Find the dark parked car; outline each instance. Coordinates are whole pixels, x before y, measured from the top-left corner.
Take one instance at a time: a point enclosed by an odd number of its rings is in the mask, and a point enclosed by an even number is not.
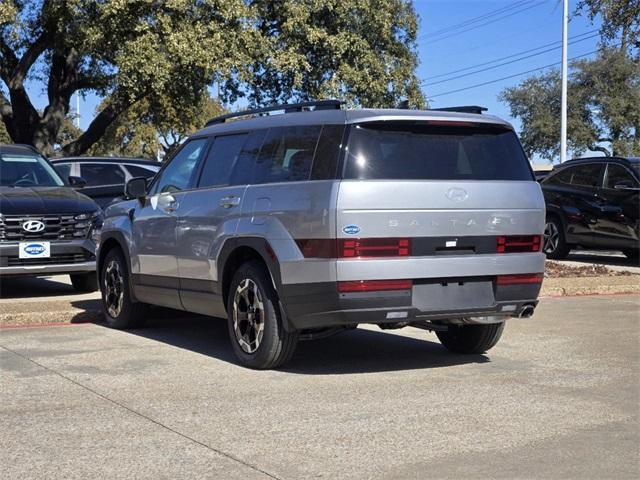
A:
[[[160,163],[144,159],[121,157],[69,157],[50,160],[62,177],[66,179],[71,176],[80,177],[87,183],[79,188],[80,192],[92,198],[103,208],[110,204],[115,199],[123,196],[124,186],[129,179],[137,177],[152,178],[160,168]]]
[[[95,202],[66,184],[47,160],[35,148],[24,145],[0,145],[0,275],[4,281],[6,276],[21,275],[38,276],[64,273],[70,275],[73,286],[80,291],[93,291],[97,289],[95,249],[102,224],[102,211]],[[71,183],[79,181],[72,176]]]
[[[547,215],[543,249],[549,258],[558,259],[565,258],[573,247],[579,246],[595,249],[620,250],[632,260],[637,261],[640,247],[640,227],[639,222],[640,198],[640,158],[604,157],[594,157],[571,160],[554,169],[541,183],[547,207]]]

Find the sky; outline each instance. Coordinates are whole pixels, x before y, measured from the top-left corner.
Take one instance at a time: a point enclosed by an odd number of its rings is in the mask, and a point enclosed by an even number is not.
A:
[[[508,107],[497,99],[503,88],[517,85],[527,77],[543,71],[540,67],[561,62],[562,2],[555,0],[416,0],[415,7],[420,19],[418,42],[420,64],[417,76],[424,81],[423,89],[432,107],[442,107],[455,105],[480,105],[488,108],[488,113],[507,119],[519,127],[518,123],[510,115]],[[568,32],[569,42],[568,57],[580,56],[596,50],[598,41],[597,31],[599,23],[591,24],[588,18],[581,16],[571,17],[578,0],[571,0],[569,4],[570,20]],[[493,81],[504,77],[513,77],[474,88],[467,87]],[[466,89],[455,93],[441,95],[459,89]],[[508,62],[513,62],[494,68],[489,68]],[[530,70],[535,71],[520,75],[515,75]],[[486,64],[475,68],[469,68],[480,64]],[[455,79],[451,77],[466,75]]]
[[[415,9],[419,17],[418,44],[419,65],[417,75],[423,83],[423,89],[432,107],[463,105],[480,105],[488,108],[489,113],[511,121],[518,130],[519,122],[511,117],[507,106],[497,100],[503,88],[516,85],[529,76],[542,71],[540,67],[561,62],[562,0],[414,0]],[[571,15],[568,34],[570,43],[568,53],[569,58],[587,54],[597,49],[599,23],[592,24],[587,17]],[[85,130],[93,118],[100,99],[89,92],[80,102],[80,127]],[[37,108],[44,108],[47,102],[41,84],[31,82],[28,87]],[[578,0],[569,0],[570,15],[574,10]],[[468,87],[488,82],[492,82],[473,88]],[[72,110],[76,106],[74,96]]]

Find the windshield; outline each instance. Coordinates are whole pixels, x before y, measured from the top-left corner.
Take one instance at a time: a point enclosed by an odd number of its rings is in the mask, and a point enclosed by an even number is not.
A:
[[[528,162],[516,136],[512,131],[498,125],[469,125],[435,124],[427,122],[374,122],[355,126],[351,128],[345,174],[345,179],[468,180],[516,180],[529,181],[533,178]]]
[[[44,187],[63,186],[64,182],[56,172],[41,155],[34,154],[8,154],[2,153],[0,156],[0,186],[25,187]]]

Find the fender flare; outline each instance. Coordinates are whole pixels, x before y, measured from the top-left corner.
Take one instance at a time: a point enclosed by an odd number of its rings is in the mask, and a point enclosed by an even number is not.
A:
[[[221,296],[224,296],[224,270],[230,256],[238,249],[243,247],[247,247],[257,252],[266,266],[271,278],[275,290],[278,294],[281,316],[285,330],[290,331],[294,330],[287,313],[286,306],[282,300],[282,284],[280,266],[276,254],[266,238],[254,236],[248,237],[234,237],[226,240],[219,254],[216,262],[218,275],[218,283]],[[225,303],[227,299],[222,299]]]
[[[116,242],[123,253],[125,258],[129,287],[132,302],[137,302],[137,300],[133,286],[133,278],[131,272],[131,260],[128,245],[124,236],[120,231],[109,231],[101,235],[100,246],[98,249],[96,257],[98,278],[100,278],[100,274],[106,253],[103,251],[102,246],[111,240]]]

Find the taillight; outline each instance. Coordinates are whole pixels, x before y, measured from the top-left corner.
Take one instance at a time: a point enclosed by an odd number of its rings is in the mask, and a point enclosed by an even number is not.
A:
[[[411,253],[411,243],[409,238],[359,238],[357,239],[298,239],[296,242],[302,253],[305,258],[359,258],[388,257],[409,256]]]
[[[537,273],[535,274],[525,274],[505,275],[501,275],[497,276],[496,281],[496,285],[511,285],[532,284],[541,283],[543,279],[543,273]]]
[[[542,235],[527,235],[523,236],[497,236],[497,253],[513,253],[536,252],[540,251],[541,247]]]
[[[345,258],[370,257],[385,257],[410,256],[410,239],[406,238],[367,238],[365,239],[340,239],[338,252],[340,257]]]
[[[298,239],[296,242],[300,250],[305,258],[337,258],[337,245],[335,239]]]
[[[359,281],[342,281],[338,282],[338,290],[340,293],[359,292],[384,291],[395,290],[406,290],[411,289],[413,284],[412,280],[363,280]]]

